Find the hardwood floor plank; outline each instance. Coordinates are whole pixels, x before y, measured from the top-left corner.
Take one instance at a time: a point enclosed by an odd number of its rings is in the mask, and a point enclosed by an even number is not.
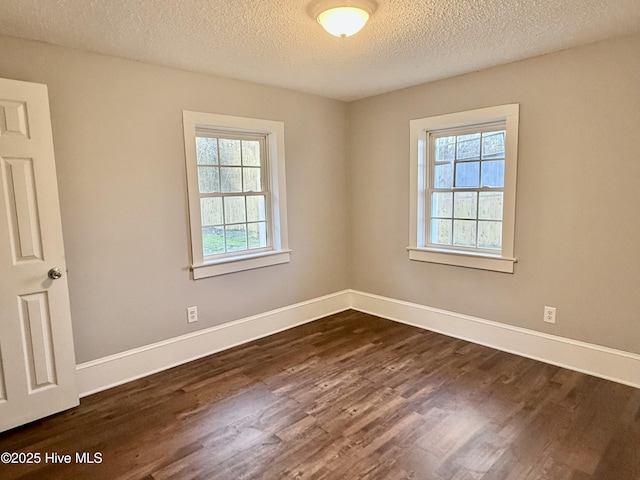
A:
[[[79,408],[0,434],[0,451],[72,454],[72,464],[0,464],[0,479],[129,479],[133,480],[206,479],[279,479],[372,480],[376,479],[483,480],[640,480],[640,390],[353,311],[347,311],[84,398]],[[75,461],[75,453],[102,454],[102,463],[81,465]]]

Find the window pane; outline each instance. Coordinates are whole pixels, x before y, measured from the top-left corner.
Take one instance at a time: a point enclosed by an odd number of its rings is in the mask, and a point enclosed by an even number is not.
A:
[[[446,217],[451,218],[452,216],[453,194],[449,192],[433,192],[432,195],[431,208],[432,206],[432,217]]]
[[[452,188],[453,184],[453,164],[435,165],[434,172],[434,188]]]
[[[261,168],[243,168],[244,184],[244,192],[258,192],[262,190],[261,183]]]
[[[502,226],[502,222],[496,221],[480,221],[478,224],[478,248],[497,249],[501,249]]]
[[[197,165],[214,165],[218,164],[217,138],[201,137],[196,137],[196,149]]]
[[[200,193],[209,193],[220,192],[219,177],[219,171],[218,167],[203,166],[205,167],[198,167],[198,177],[199,189]]]
[[[479,187],[479,178],[480,162],[463,162],[463,163],[456,163],[455,186],[458,187]]]
[[[478,219],[489,220],[502,220],[503,206],[503,192],[480,192],[478,215]]]
[[[265,196],[246,196],[247,214],[247,221],[249,222],[262,221],[266,220],[266,201]]]
[[[443,137],[435,139],[435,162],[452,162],[455,158],[455,136],[448,137]]]
[[[242,195],[238,197],[224,197],[224,215],[226,224],[246,222],[245,199]]]
[[[482,186],[497,187],[504,187],[504,159],[499,161],[486,161],[482,162]]]
[[[214,227],[208,226],[202,228],[203,250],[203,256],[208,256],[225,252],[224,237],[224,227]]]
[[[477,192],[456,192],[454,196],[454,217],[461,219],[475,219],[477,214]]]
[[[493,132],[486,132],[482,134],[482,159],[505,158],[505,131],[497,131]]]
[[[457,159],[460,160],[480,159],[480,142],[481,136],[480,132],[475,134],[461,135],[457,137],[458,144],[457,145]]]
[[[242,162],[244,166],[260,166],[260,142],[256,141],[242,140]]]
[[[241,140],[219,139],[220,163],[224,165],[241,165]]]
[[[265,222],[260,222],[258,223],[252,223],[248,224],[248,242],[249,248],[261,248],[267,246],[267,231]]]
[[[222,198],[200,198],[201,208],[201,218],[202,226],[220,225],[223,224],[222,203]]]
[[[226,248],[228,252],[243,250],[247,250],[247,235],[246,224],[228,226],[225,228],[225,232]]]
[[[451,245],[452,241],[452,220],[432,219],[431,222],[431,230],[430,235],[432,244]]]
[[[242,192],[242,168],[238,167],[223,167],[220,169],[221,173],[221,189],[223,193],[231,193]]]
[[[476,222],[471,220],[454,220],[454,226],[453,243],[455,246],[470,247],[476,247]]]

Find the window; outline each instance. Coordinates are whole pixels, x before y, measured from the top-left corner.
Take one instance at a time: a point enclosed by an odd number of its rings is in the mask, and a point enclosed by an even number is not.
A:
[[[409,259],[513,273],[513,256],[514,242],[517,145],[519,105],[513,104],[414,120],[410,121],[411,141],[411,223]]]
[[[187,111],[183,111],[185,146],[189,199],[192,257],[192,266],[195,279],[288,262],[290,252],[287,241],[284,154],[284,124],[280,122]]]

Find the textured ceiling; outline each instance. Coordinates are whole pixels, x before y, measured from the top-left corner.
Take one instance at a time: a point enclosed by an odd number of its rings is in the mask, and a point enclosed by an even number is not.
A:
[[[328,34],[306,13],[310,0],[0,0],[0,34],[30,39],[163,65],[289,88],[343,100],[351,100],[617,36],[640,32],[640,0],[376,0],[378,8],[362,31],[351,38],[337,38]]]

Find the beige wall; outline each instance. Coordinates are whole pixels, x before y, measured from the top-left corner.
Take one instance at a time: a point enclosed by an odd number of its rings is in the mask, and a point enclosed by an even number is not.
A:
[[[349,137],[350,287],[360,290],[637,353],[640,352],[640,36],[604,42],[465,75],[350,103],[348,113]],[[409,220],[409,119],[507,103],[520,103],[520,123],[515,250],[518,261],[513,275],[411,261],[407,259]],[[553,326],[542,322],[543,305],[557,306],[557,324]]]
[[[80,52],[0,36],[0,76],[48,84],[49,91],[70,291],[77,362],[82,362],[348,288],[346,246],[345,103],[274,88]],[[190,280],[185,168],[182,126],[182,109],[284,121],[290,245],[293,251],[290,264],[195,281]],[[198,305],[200,321],[196,324],[186,325],[186,306]]]
[[[640,352],[640,88],[640,37],[617,39],[346,104],[301,93],[0,37],[0,77],[45,83],[49,86],[77,359],[82,362],[348,288],[352,288],[634,352]],[[517,269],[513,275],[408,261],[405,248],[408,243],[409,119],[511,102],[521,104],[516,240]],[[285,121],[290,245],[293,250],[292,263],[196,281],[190,280],[185,170],[181,117],[183,109]],[[559,308],[556,327],[541,322],[544,304]],[[199,307],[200,322],[187,326],[185,307]]]

